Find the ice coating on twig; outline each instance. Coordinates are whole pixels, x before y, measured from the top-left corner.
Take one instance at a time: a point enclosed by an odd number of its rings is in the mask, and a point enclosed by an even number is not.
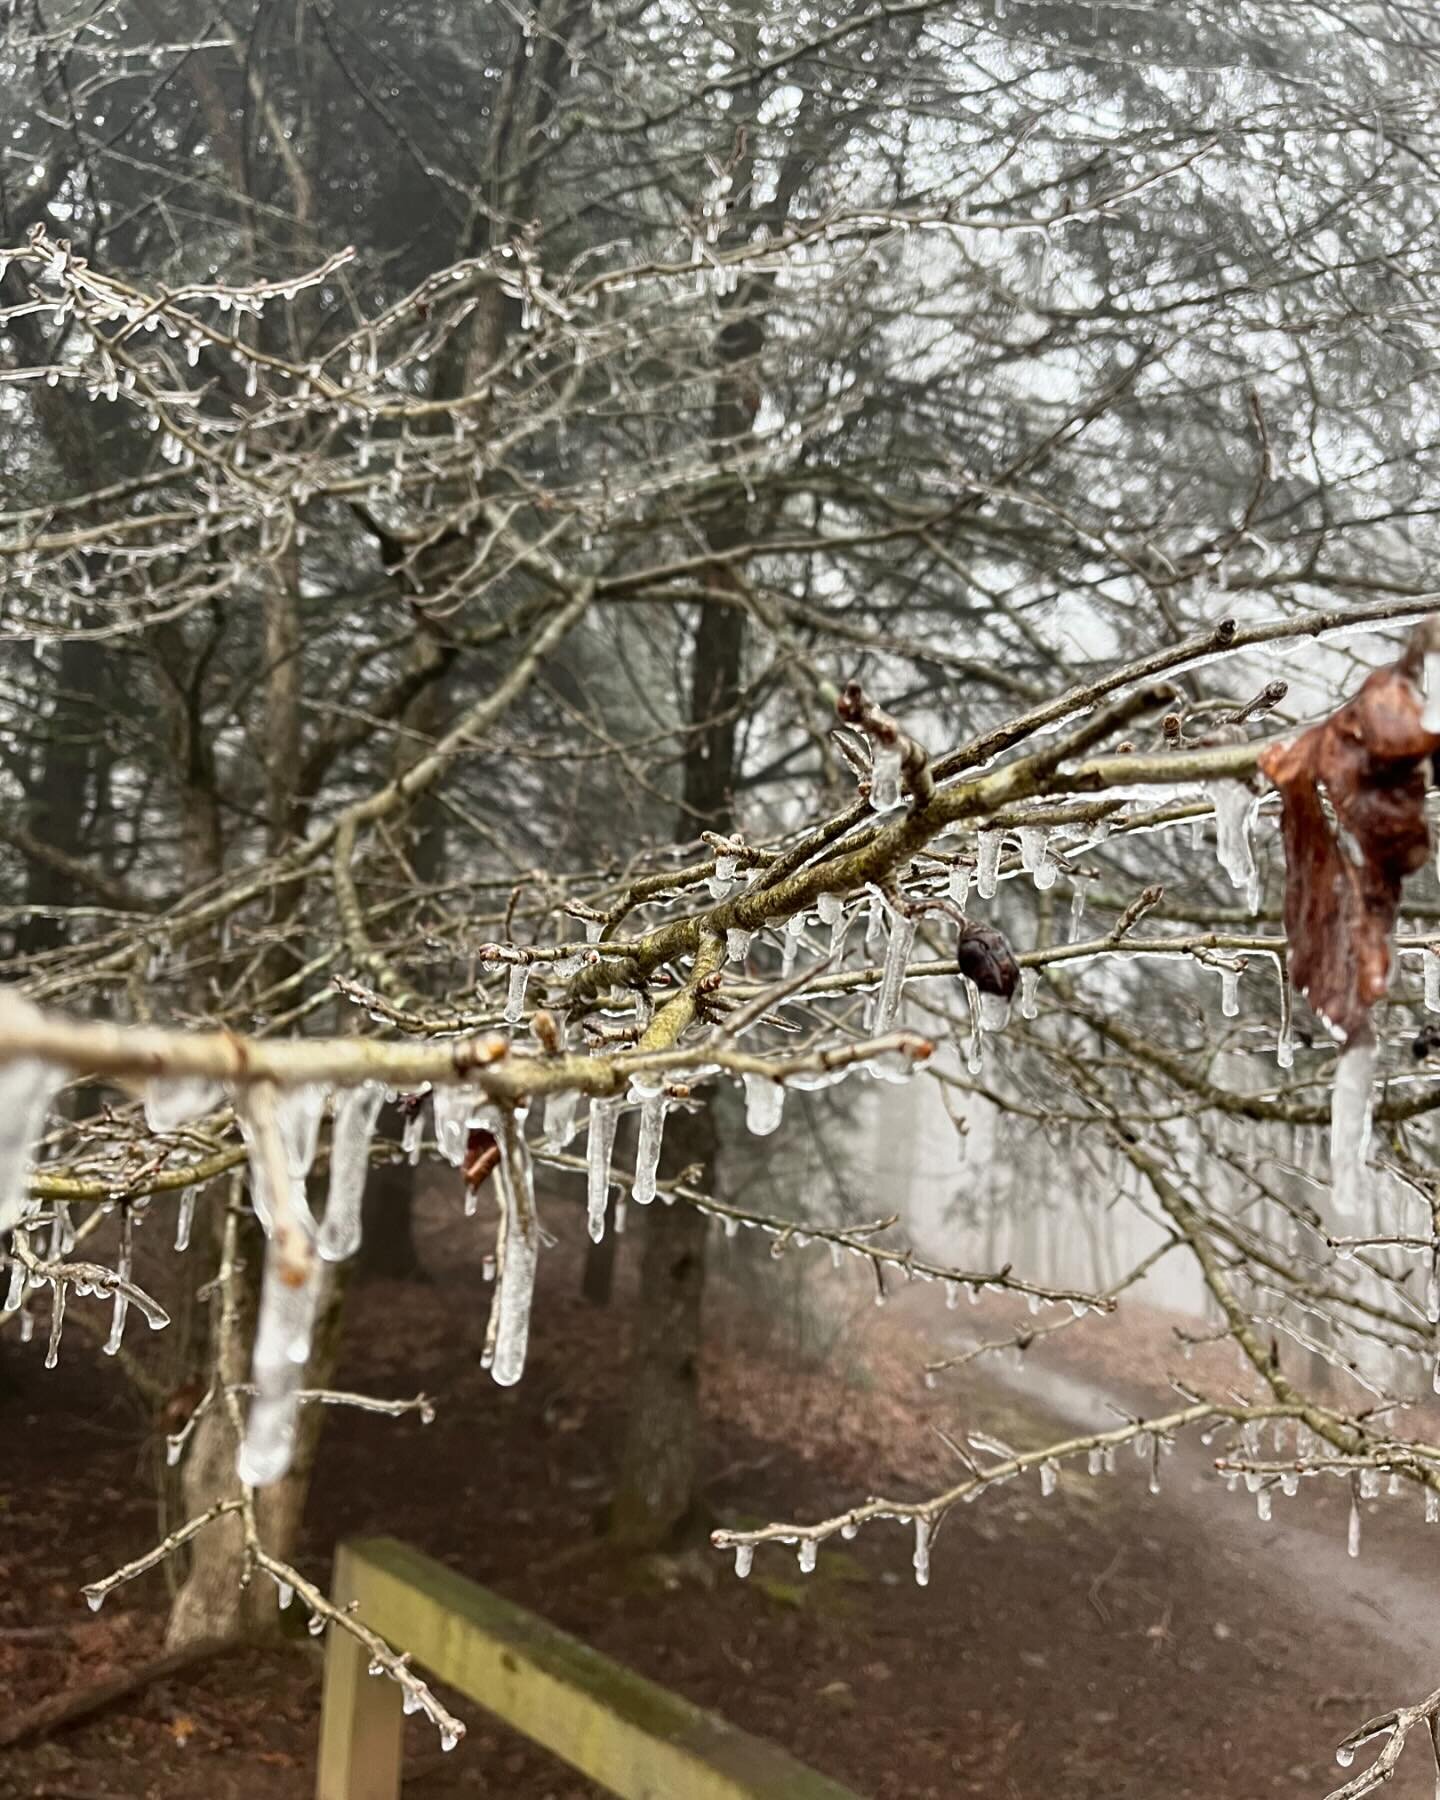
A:
[[[156,1077],[146,1084],[144,1109],[147,1126],[152,1132],[163,1133],[175,1130],[202,1117],[219,1105],[223,1097],[222,1083],[205,1077]]]
[[[1358,1213],[1368,1193],[1367,1153],[1371,1133],[1373,1080],[1377,1056],[1377,1045],[1373,1039],[1360,1039],[1347,1044],[1337,1062],[1333,1080],[1330,1128],[1330,1155],[1332,1194],[1337,1210],[1346,1216]]]
[[[282,1478],[291,1467],[299,1408],[299,1392],[309,1351],[322,1285],[317,1264],[310,1262],[301,1278],[272,1238],[267,1245],[251,1370],[253,1388],[236,1465],[240,1480],[253,1488],[268,1485]]]
[[[1250,836],[1250,824],[1257,799],[1244,784],[1236,781],[1220,781],[1206,784],[1206,791],[1214,807],[1217,833],[1216,844],[1217,860],[1234,887],[1246,889],[1247,905],[1253,908],[1259,900],[1259,879]]]
[[[589,1115],[587,1146],[587,1228],[592,1241],[598,1243],[603,1239],[610,1177],[611,1160],[619,1113],[619,1101],[596,1097],[591,1100]]]
[[[631,1096],[640,1100],[640,1106],[635,1169],[631,1195],[637,1204],[648,1205],[653,1201],[656,1193],[666,1102],[662,1087],[658,1084],[644,1083],[637,1079],[632,1083]]]
[[[883,813],[895,810],[902,804],[901,776],[902,754],[898,744],[887,744],[876,741],[873,745],[872,756],[870,802],[874,812]]]
[[[498,1269],[494,1306],[496,1321],[491,1375],[498,1385],[517,1384],[524,1371],[539,1245],[539,1226],[534,1202],[533,1171],[529,1148],[523,1133],[523,1111],[515,1108],[503,1114],[497,1125],[502,1155],[497,1170],[503,1215],[503,1252]]]
[[[503,1016],[507,1023],[518,1023],[524,1016],[526,994],[530,971],[528,963],[520,962],[512,965],[509,973],[506,999]]]
[[[993,898],[997,890],[999,866],[1003,847],[1003,833],[997,830],[980,830],[977,835],[976,891],[983,900]]]
[[[65,1072],[39,1059],[20,1056],[0,1066],[0,1235],[9,1230],[20,1220],[28,1205],[28,1177],[36,1141],[42,1134],[48,1105],[63,1083]]]
[[[785,1090],[779,1083],[764,1075],[747,1073],[743,1077],[745,1096],[745,1113],[747,1129],[755,1136],[771,1135],[779,1126],[783,1113]]]
[[[369,1164],[369,1151],[377,1118],[385,1097],[384,1084],[369,1081],[346,1091],[336,1102],[332,1132],[326,1212],[316,1240],[319,1255],[329,1261],[342,1261],[354,1255],[361,1245],[362,1201]]]
[[[906,914],[897,912],[892,915],[891,929],[873,1021],[874,1034],[883,1035],[893,1029],[898,1012],[905,978],[916,932],[916,922]]]

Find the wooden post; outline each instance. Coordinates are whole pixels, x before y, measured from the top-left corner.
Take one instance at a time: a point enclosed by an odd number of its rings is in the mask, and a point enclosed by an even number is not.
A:
[[[623,1800],[860,1800],[857,1795],[762,1741],[602,1655],[545,1621],[395,1540],[375,1539],[343,1545],[337,1555],[336,1601],[357,1601],[357,1616],[397,1650]],[[331,1629],[327,1646],[318,1800],[398,1800],[401,1714],[399,1692],[393,1681],[367,1677],[368,1654],[342,1631]]]
[[[403,1715],[398,1684],[387,1678],[369,1676],[369,1651],[348,1633],[332,1626],[327,1634],[316,1794],[318,1800],[400,1800]],[[341,1544],[336,1557],[333,1599],[342,1606],[360,1598],[357,1562],[347,1546]]]

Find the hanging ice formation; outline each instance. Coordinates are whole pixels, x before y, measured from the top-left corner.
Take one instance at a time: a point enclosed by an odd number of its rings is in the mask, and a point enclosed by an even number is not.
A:
[[[1222,1014],[1226,1017],[1236,1017],[1239,1013],[1239,1001],[1238,997],[1239,971],[1237,967],[1221,967],[1222,996]]]
[[[275,1091],[274,1098],[274,1123],[288,1174],[288,1198],[292,1216],[302,1222],[313,1241],[316,1227],[307,1202],[305,1182],[317,1148],[319,1128],[329,1090],[322,1084],[312,1083]],[[249,1154],[250,1190],[253,1209],[269,1235],[279,1214],[278,1197],[272,1193],[270,1159],[258,1152],[256,1128],[241,1108],[240,1123]]]
[[[1366,1036],[1349,1041],[1340,1055],[1333,1080],[1330,1131],[1330,1152],[1332,1193],[1338,1211],[1347,1216],[1358,1214],[1368,1193],[1367,1155],[1372,1123],[1372,1087],[1378,1047],[1373,1037]]]
[[[707,879],[707,886],[712,897],[716,899],[724,899],[729,892],[734,880],[738,863],[738,856],[731,854],[717,854],[714,863],[714,873]]]
[[[876,1035],[883,1035],[894,1028],[916,930],[916,921],[904,912],[894,912],[892,918],[891,929],[873,1021],[873,1030]]]
[[[902,753],[898,743],[888,744],[874,741],[872,751],[870,802],[874,812],[883,813],[898,809],[902,803],[901,777]]]
[[[637,1204],[649,1205],[655,1198],[666,1102],[662,1083],[635,1078],[631,1085],[631,1098],[640,1101],[640,1112],[637,1141],[635,1171],[631,1194]],[[603,1202],[601,1214],[603,1224]]]
[[[1440,733],[1440,651],[1430,650],[1423,655],[1423,680],[1424,702],[1421,717],[1421,724],[1424,730],[1434,733]]]
[[[35,1145],[42,1133],[49,1104],[63,1083],[65,1072],[39,1059],[21,1056],[0,1067],[0,1234],[10,1231],[28,1209],[28,1178]]]
[[[1057,866],[1048,857],[1047,847],[1050,833],[1045,826],[1027,826],[1019,828],[1018,835],[1022,867],[1031,874],[1037,890],[1047,890],[1054,885],[1058,872]]]
[[[508,1386],[519,1382],[524,1370],[540,1236],[535,1204],[532,1161],[523,1130],[524,1108],[507,1109],[498,1123],[501,1155],[497,1171],[502,1209],[503,1252],[498,1267],[496,1292],[493,1303],[495,1319],[491,1373],[497,1384]]]
[[[753,1135],[764,1136],[772,1134],[778,1127],[782,1119],[785,1091],[782,1085],[766,1075],[747,1073],[743,1076],[747,1128]]]
[[[552,1150],[563,1150],[572,1140],[576,1131],[579,1096],[577,1091],[570,1089],[552,1094],[546,1099],[543,1122],[543,1140],[545,1148]]]
[[[1206,791],[1214,806],[1217,834],[1216,851],[1219,864],[1235,887],[1246,890],[1246,904],[1252,911],[1259,902],[1259,877],[1250,836],[1251,822],[1257,798],[1244,783],[1236,781],[1219,781],[1206,784]]]
[[[807,922],[806,915],[803,911],[791,916],[785,923],[781,973],[782,979],[787,978],[793,970],[803,933]]]
[[[311,1259],[300,1271],[272,1236],[267,1245],[251,1370],[253,1388],[236,1465],[241,1481],[256,1488],[278,1481],[288,1472],[293,1456],[301,1382],[308,1357],[321,1290],[318,1266]]]
[[[369,1164],[369,1148],[386,1089],[380,1083],[368,1082],[344,1092],[335,1103],[326,1207],[316,1246],[323,1259],[342,1262],[360,1249],[363,1192]]]
[[[464,1161],[471,1117],[484,1103],[483,1096],[478,1089],[462,1086],[438,1087],[432,1090],[432,1124],[436,1145],[443,1157],[454,1167],[460,1167]]]
[[[1003,833],[997,830],[982,830],[977,832],[976,890],[981,899],[992,899],[997,891],[999,867],[1003,846]]]
[[[1432,1012],[1440,1012],[1440,951],[1432,947],[1422,951],[1423,993],[1425,1009]]]
[[[218,1105],[224,1096],[221,1082],[197,1077],[163,1077],[151,1080],[146,1086],[144,1104],[146,1123],[151,1132],[166,1133],[202,1117]]]
[[[844,940],[848,926],[848,919],[842,895],[826,892],[817,898],[817,911],[821,923],[829,927],[830,937],[827,956],[830,961],[838,961],[843,952]]]
[[[526,993],[530,971],[528,963],[518,962],[511,966],[508,979],[507,994],[503,1015],[507,1023],[518,1023],[524,1016]]]
[[[1020,1012],[1023,1019],[1034,1020],[1038,1015],[1037,997],[1040,974],[1038,966],[1023,966],[1021,972]]]
[[[603,1238],[610,1177],[611,1160],[619,1113],[619,1100],[594,1097],[590,1104],[587,1143],[587,1225],[590,1238],[597,1243]]]

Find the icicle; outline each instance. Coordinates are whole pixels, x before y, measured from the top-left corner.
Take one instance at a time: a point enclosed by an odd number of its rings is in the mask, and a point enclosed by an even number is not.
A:
[[[748,954],[754,935],[754,931],[735,927],[726,930],[726,952],[727,962],[744,962]]]
[[[413,1110],[407,1111],[402,1132],[402,1150],[412,1167],[418,1164],[423,1144],[425,1103],[424,1095],[416,1096]]]
[[[827,956],[832,962],[838,962],[842,955],[849,922],[843,898],[837,894],[823,894],[818,897],[817,906],[820,922],[829,927],[830,935]]]
[[[1424,1516],[1426,1524],[1434,1524],[1440,1521],[1440,1494],[1432,1488],[1426,1488],[1424,1498]]]
[[[666,1104],[662,1084],[643,1082],[637,1078],[631,1084],[631,1097],[640,1100],[640,1110],[635,1169],[631,1195],[637,1204],[649,1205],[655,1197]]]
[[[731,854],[718,854],[715,859],[713,875],[708,878],[707,883],[711,896],[716,899],[723,899],[729,892],[733,883],[738,865],[738,856]]]
[[[898,1012],[903,985],[916,932],[916,922],[905,913],[893,913],[889,938],[872,1028],[875,1035],[882,1035],[893,1030]]]
[[[477,1089],[462,1087],[434,1087],[431,1096],[432,1127],[436,1145],[443,1157],[454,1167],[461,1167],[465,1159],[471,1116],[483,1102],[483,1096]]]
[[[512,965],[509,973],[507,995],[503,1016],[506,1022],[517,1023],[523,1018],[526,994],[530,970],[528,964],[521,962]]]
[[[1007,997],[983,992],[979,995],[981,1029],[988,1032],[998,1032],[1004,1030],[1009,1021],[1011,1006],[1011,1002]]]
[[[977,853],[976,886],[978,895],[983,899],[993,898],[997,888],[999,867],[1003,845],[1003,833],[997,830],[980,830],[977,834]]]
[[[539,1226],[534,1202],[533,1171],[529,1149],[523,1133],[524,1109],[515,1108],[502,1115],[499,1132],[501,1156],[497,1171],[505,1216],[503,1260],[499,1268],[495,1298],[496,1320],[491,1375],[498,1385],[515,1385],[522,1377],[528,1346],[528,1334],[539,1247]]]
[[[34,1144],[43,1131],[48,1105],[63,1083],[64,1072],[37,1058],[20,1057],[0,1066],[0,1237],[14,1227],[28,1206],[28,1178]],[[6,996],[6,1005],[25,1005]]]
[[[1433,948],[1427,948],[1423,953],[1424,1006],[1427,1011],[1440,1012],[1440,952]]]
[[[1272,1517],[1273,1499],[1273,1490],[1268,1486],[1263,1486],[1256,1493],[1257,1509],[1257,1517],[1262,1522],[1270,1522]]]
[[[964,982],[970,1015],[971,1029],[967,1052],[967,1071],[972,1074],[979,1074],[983,1066],[983,1029],[980,994],[976,985],[967,978]]]
[[[749,1576],[753,1566],[754,1554],[754,1544],[742,1543],[735,1546],[735,1573],[737,1577],[743,1579]]]
[[[873,745],[870,790],[870,805],[878,814],[895,810],[902,805],[901,775],[902,757],[899,745],[877,743]]]
[[[221,1082],[199,1077],[154,1078],[146,1085],[144,1105],[147,1128],[156,1133],[170,1132],[203,1116],[220,1104],[224,1094]]]
[[[1224,1017],[1238,1017],[1239,1009],[1238,989],[1239,971],[1232,967],[1221,968],[1222,995],[1221,1008]]]
[[[807,1574],[813,1572],[816,1566],[818,1550],[817,1542],[813,1539],[807,1538],[801,1540],[798,1553],[798,1561],[800,1572]]]
[[[746,1127],[753,1135],[768,1136],[778,1129],[782,1117],[785,1093],[783,1086],[767,1076],[747,1072],[743,1077],[746,1107]]]
[[[1332,1192],[1337,1211],[1352,1216],[1360,1209],[1368,1193],[1367,1155],[1372,1119],[1372,1084],[1378,1050],[1373,1038],[1349,1041],[1338,1060],[1333,1079],[1330,1132],[1330,1156]]]
[[[1019,851],[1022,868],[1034,876],[1036,888],[1047,887],[1053,883],[1054,876],[1053,872],[1049,880],[1042,882],[1039,872],[1046,861],[1046,851],[1049,835],[1048,827],[1041,826],[1025,826],[1018,829]]]
[[[122,1344],[125,1323],[129,1305],[128,1295],[118,1286],[114,1293],[111,1328],[103,1349],[105,1354],[112,1356],[118,1354]],[[122,1210],[120,1247],[115,1271],[121,1282],[129,1282],[132,1276],[133,1260],[132,1238],[133,1222],[128,1206]]]
[[[1050,1497],[1055,1491],[1058,1484],[1059,1466],[1054,1460],[1048,1459],[1040,1464],[1040,1489],[1042,1497]]]
[[[1244,784],[1236,781],[1220,781],[1206,784],[1206,791],[1214,807],[1217,831],[1217,860],[1233,885],[1254,895],[1258,878],[1250,837],[1250,824],[1256,798]]]
[[[49,1336],[44,1366],[48,1370],[57,1367],[66,1304],[67,1284],[62,1281],[51,1281],[52,1305]]]
[[[320,1124],[328,1094],[327,1087],[316,1082],[276,1091],[274,1102],[274,1117],[289,1176],[289,1199],[292,1216],[299,1220],[313,1238],[315,1226],[306,1195],[306,1179],[317,1148]],[[242,1112],[240,1124],[249,1152],[251,1205],[268,1235],[277,1216],[276,1198],[271,1192],[271,1173],[267,1158],[256,1153],[253,1130]]]
[[[917,1585],[924,1587],[928,1585],[930,1577],[930,1538],[931,1526],[928,1518],[917,1515],[914,1521],[915,1531],[915,1546],[912,1559]]]
[[[1040,969],[1036,966],[1023,966],[1021,971],[1020,1008],[1021,1017],[1026,1020],[1034,1020],[1038,1017],[1037,995],[1040,976]]]
[[[957,863],[951,868],[947,880],[947,897],[964,913],[966,906],[974,872],[970,865]]]
[[[1429,733],[1440,733],[1440,651],[1426,651],[1423,660],[1423,678],[1424,704],[1421,717],[1422,728]]]
[[[198,1188],[192,1185],[186,1188],[182,1193],[177,1214],[174,1248],[176,1252],[184,1252],[189,1248],[195,1210],[198,1198]]]
[[[336,1103],[332,1133],[327,1201],[324,1218],[316,1240],[319,1256],[330,1261],[342,1261],[356,1254],[361,1244],[362,1200],[369,1163],[369,1148],[386,1089],[381,1083],[367,1082],[345,1092]]]
[[[574,1089],[550,1094],[546,1101],[543,1124],[543,1142],[546,1149],[553,1150],[564,1149],[572,1140],[576,1131],[579,1095]]]
[[[27,1280],[25,1267],[17,1256],[12,1256],[10,1262],[10,1271],[6,1295],[0,1311],[8,1315],[16,1313],[22,1304],[24,1298]]]
[[[1089,1450],[1087,1456],[1087,1473],[1094,1478],[1102,1473],[1104,1464],[1101,1446],[1092,1446]]]
[[[872,893],[869,899],[864,944],[865,953],[872,961],[877,959],[884,939],[884,905],[878,893]]]
[[[236,1468],[242,1482],[251,1487],[266,1486],[284,1477],[291,1465],[299,1406],[298,1393],[309,1351],[322,1286],[317,1267],[312,1262],[298,1283],[294,1266],[272,1239],[267,1245],[258,1318],[252,1355],[251,1378],[255,1391],[250,1400]]]
[[[802,912],[791,916],[785,923],[783,938],[781,978],[785,979],[792,973],[797,956],[801,937],[806,926],[806,915]]]
[[[1079,939],[1085,910],[1088,882],[1086,878],[1078,874],[1072,876],[1072,889],[1069,919],[1069,941],[1074,942]]]
[[[603,1238],[609,1185],[611,1160],[619,1113],[619,1102],[611,1099],[592,1098],[590,1105],[587,1144],[587,1180],[588,1184],[587,1223],[590,1239],[597,1243]]]
[[[1282,1070],[1292,1068],[1294,1063],[1293,1025],[1293,999],[1284,958],[1277,956],[1276,960],[1279,977],[1279,1021],[1276,1050],[1277,1065]]]

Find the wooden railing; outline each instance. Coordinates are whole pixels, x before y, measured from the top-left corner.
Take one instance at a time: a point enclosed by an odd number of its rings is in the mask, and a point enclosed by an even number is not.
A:
[[[764,1742],[618,1664],[540,1618],[395,1540],[381,1538],[343,1544],[337,1553],[334,1598],[425,1670],[624,1800],[856,1800],[857,1796]],[[327,1640],[317,1800],[399,1800],[403,1716],[400,1690],[393,1680],[368,1675],[368,1651],[349,1634],[332,1628]]]

